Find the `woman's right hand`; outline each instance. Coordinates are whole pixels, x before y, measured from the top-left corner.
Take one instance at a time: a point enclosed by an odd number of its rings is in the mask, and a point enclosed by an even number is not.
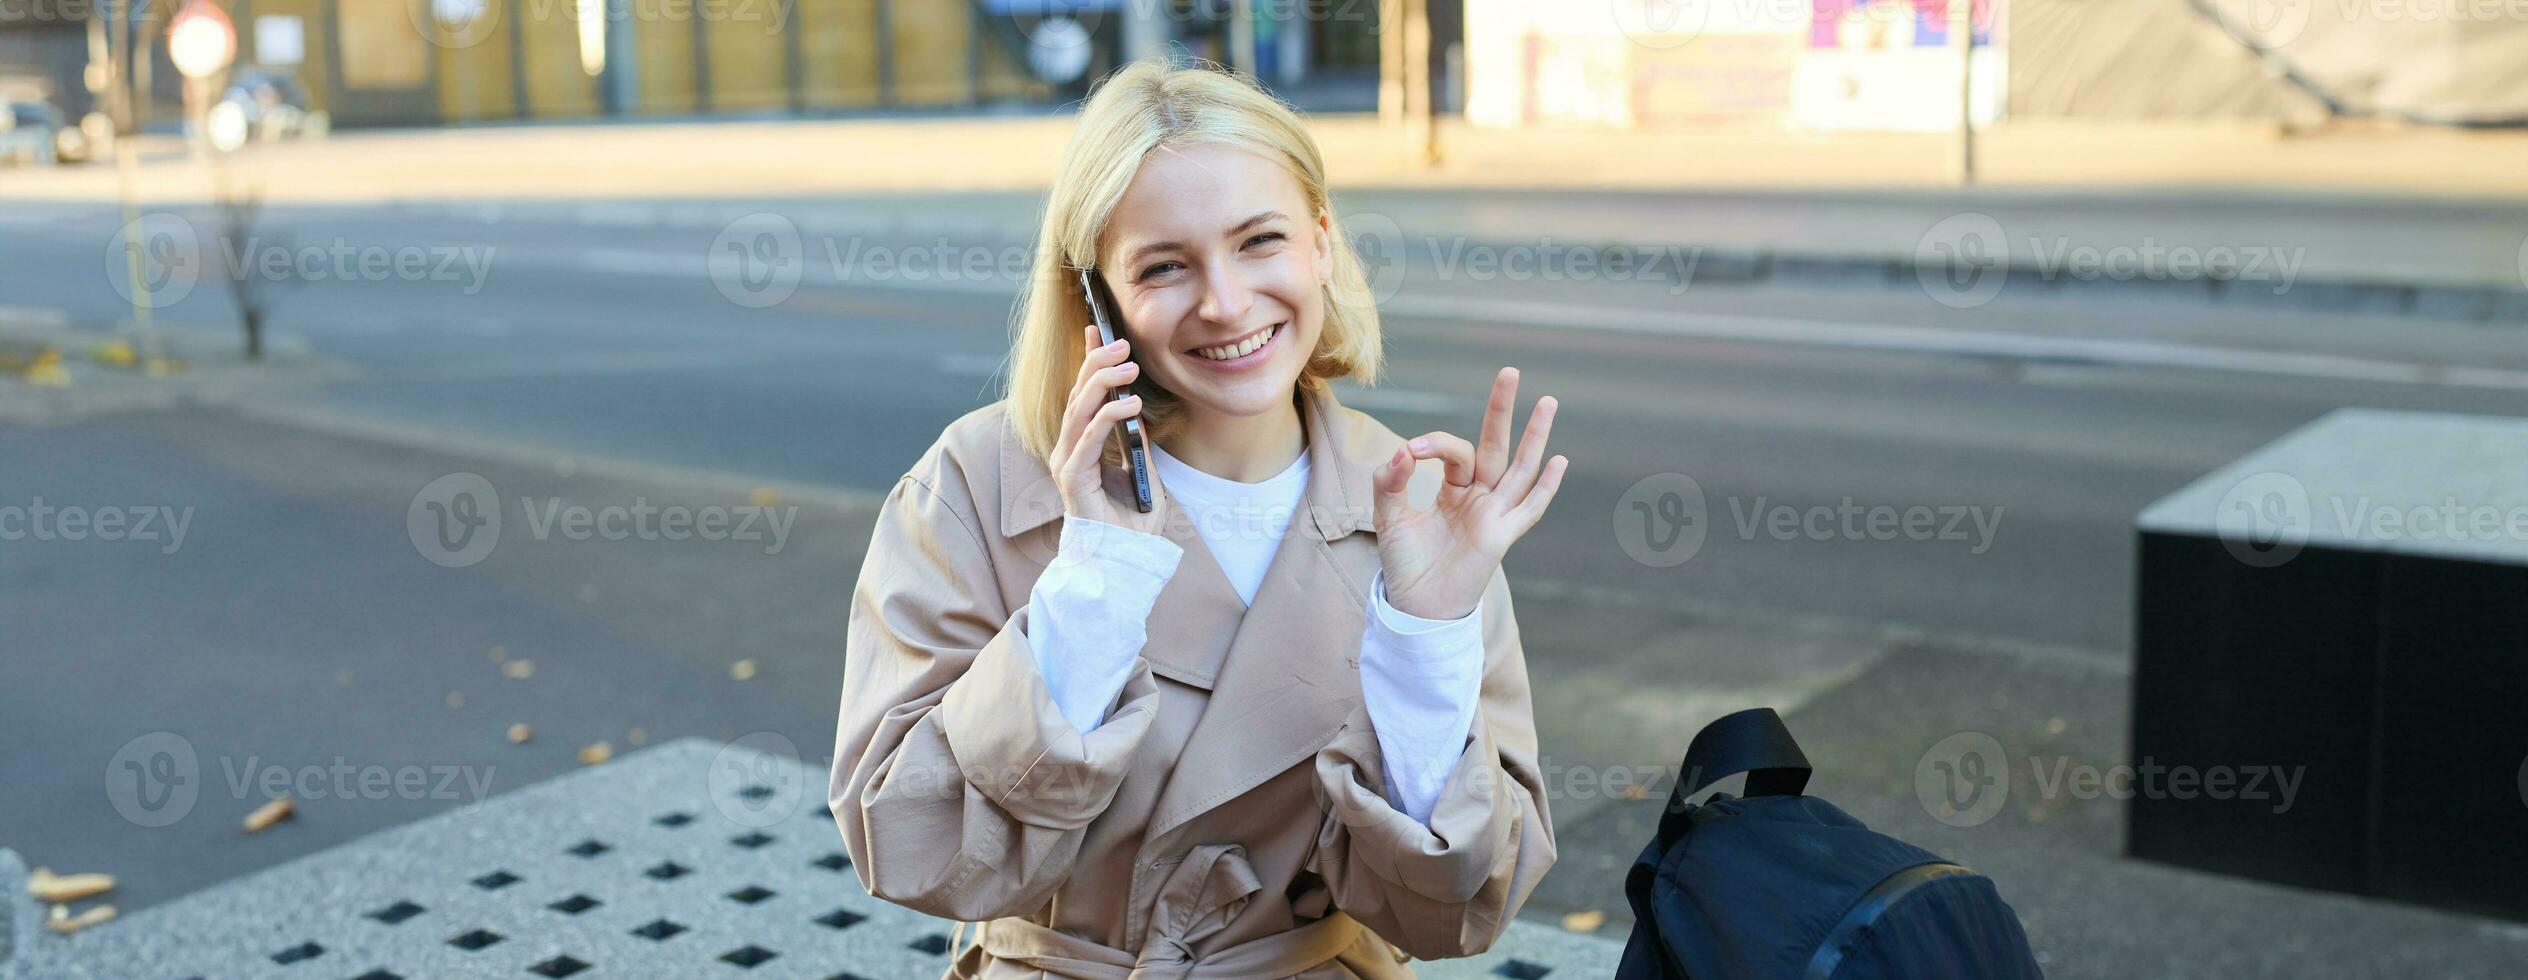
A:
[[[1137,395],[1111,400],[1110,392],[1137,379],[1140,366],[1129,359],[1129,339],[1120,339],[1112,346],[1100,346],[1094,324],[1082,327],[1088,350],[1065,407],[1061,429],[1050,460],[1051,474],[1063,502],[1065,517],[1098,521],[1146,533],[1161,533],[1165,498],[1154,469],[1149,475],[1154,509],[1145,515],[1134,508],[1117,508],[1104,488],[1102,468],[1103,452],[1124,420],[1140,415],[1141,401]]]

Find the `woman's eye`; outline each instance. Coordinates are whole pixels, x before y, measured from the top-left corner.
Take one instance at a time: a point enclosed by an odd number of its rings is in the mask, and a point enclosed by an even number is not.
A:
[[[1246,243],[1246,247],[1254,247],[1259,244],[1283,241],[1286,237],[1282,232],[1268,232],[1252,236]]]
[[[1173,272],[1182,267],[1180,262],[1160,262],[1144,268],[1134,277],[1134,283],[1145,282],[1153,278]]]

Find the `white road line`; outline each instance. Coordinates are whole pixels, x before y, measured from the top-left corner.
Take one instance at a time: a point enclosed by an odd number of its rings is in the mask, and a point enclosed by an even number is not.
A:
[[[1559,329],[1601,331],[1838,348],[2042,360],[2072,360],[2131,366],[2151,366],[2375,382],[2528,390],[2528,370],[2412,364],[2335,355],[2256,351],[2144,341],[2054,337],[1797,318],[1592,307],[1503,299],[1470,300],[1406,295],[1383,303],[1382,313],[1426,318],[1490,321]]]
[[[2528,391],[2528,370],[2460,365],[2417,364],[2331,354],[2247,350],[2143,340],[2043,336],[1836,320],[1586,306],[1499,298],[1474,299],[1409,295],[1391,298],[1379,306],[1384,314],[1425,319],[1495,322],[1573,331],[1596,331],[1799,346],[2041,361],[2073,361],[2132,367],[2154,367],[2363,382]],[[602,249],[585,252],[580,265],[592,271],[649,275],[674,274],[707,278],[708,270],[696,257]],[[847,283],[863,287],[918,291],[1014,294],[1014,285],[1000,281],[890,280]]]
[[[0,305],[0,320],[12,321],[59,329],[68,327],[72,321],[69,312],[61,308]]]

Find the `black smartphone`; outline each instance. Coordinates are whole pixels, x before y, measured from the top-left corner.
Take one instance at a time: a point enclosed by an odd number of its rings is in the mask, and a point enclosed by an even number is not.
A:
[[[1123,438],[1138,509],[1142,514],[1153,511],[1146,432],[1138,416],[1125,419]],[[1113,344],[1118,338],[1116,317],[1112,312],[1112,300],[1102,281],[1093,269],[1081,269],[1079,274],[1086,299],[1102,344]],[[1120,386],[1109,393],[1111,399],[1122,399],[1130,393]]]

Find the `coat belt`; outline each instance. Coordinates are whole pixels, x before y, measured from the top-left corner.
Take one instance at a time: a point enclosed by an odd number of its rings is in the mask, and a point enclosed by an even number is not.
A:
[[[1158,889],[1147,936],[1138,955],[1016,917],[991,920],[979,927],[978,944],[994,958],[1081,980],[1209,980],[1219,978],[1290,977],[1323,965],[1354,945],[1364,927],[1340,910],[1306,925],[1198,955],[1195,946],[1226,927],[1261,888],[1239,845],[1207,845],[1194,848]]]

